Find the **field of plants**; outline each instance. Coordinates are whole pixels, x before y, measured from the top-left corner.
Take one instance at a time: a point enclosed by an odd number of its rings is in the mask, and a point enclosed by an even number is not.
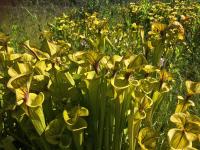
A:
[[[118,4],[114,3],[111,7],[107,5],[103,8],[92,7],[83,7],[69,8],[53,18],[49,21],[45,20],[40,21],[28,8],[22,7],[31,18],[25,17],[21,18],[20,23],[16,25],[0,20],[0,150],[133,150],[200,150],[200,30],[200,3],[195,1],[177,0],[170,2],[150,2],[143,0],[143,2]],[[39,21],[32,27],[22,23],[28,19],[34,21]],[[5,26],[13,28],[5,30]]]

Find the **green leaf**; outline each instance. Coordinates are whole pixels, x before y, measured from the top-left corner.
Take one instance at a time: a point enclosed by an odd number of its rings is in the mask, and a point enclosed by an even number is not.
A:
[[[31,116],[29,116],[38,134],[40,135],[44,132],[46,127],[44,114],[43,112],[43,108],[39,106],[40,107],[31,107],[33,108],[29,107],[28,110],[29,108],[29,115]]]
[[[9,67],[8,72],[8,74],[12,77],[14,77],[20,74],[20,73],[16,71],[13,67]]]
[[[20,54],[8,54],[8,59],[11,61],[13,61],[22,57],[22,55]]]
[[[60,45],[58,45],[54,43],[47,40],[44,40],[42,47],[42,51],[43,50],[47,52],[52,56],[56,54],[60,51],[61,48]]]
[[[63,112],[63,116],[65,123],[66,123],[71,126],[72,126],[74,122],[70,122],[71,118],[70,118],[68,113],[67,110],[64,110]]]
[[[90,71],[83,74],[85,75],[87,80],[91,80],[94,79],[94,78],[96,74],[96,72],[94,71]]]
[[[48,77],[43,75],[34,75],[32,81],[33,82],[38,82],[46,81]],[[33,84],[34,83],[32,83],[32,84]],[[38,84],[39,83],[37,83],[37,84]],[[31,86],[32,86],[32,85],[31,84]],[[38,85],[38,87],[39,87],[39,86]]]
[[[113,55],[112,60],[114,63],[117,62],[123,61],[122,60],[123,57],[118,55],[117,55]]]
[[[51,121],[48,125],[45,130],[45,137],[47,141],[51,144],[58,144],[60,143],[60,139],[63,132],[64,126],[63,121],[60,119],[55,119]]]
[[[138,107],[145,94],[143,91],[138,88],[134,89],[136,90],[133,90],[131,94],[134,99],[134,100],[136,103],[134,104],[138,104],[137,107]]]
[[[45,60],[49,58],[50,58],[49,54],[41,51],[39,49],[31,47],[29,41],[26,41],[24,44],[25,47],[28,51],[29,49],[29,51],[33,56],[39,60]]]
[[[147,73],[151,73],[156,71],[155,67],[151,65],[145,65],[143,68],[143,70]]]
[[[73,108],[70,112],[70,115],[65,109],[63,112],[63,117],[66,124],[69,130],[73,131],[77,131],[87,128],[87,124],[85,120],[80,117],[83,116],[88,116],[89,114],[88,110],[86,108],[82,107],[77,107]]]
[[[163,81],[171,81],[172,79],[172,74],[168,72],[164,69],[159,71],[158,71],[160,76],[160,80]]]
[[[38,95],[34,93],[29,93],[27,102],[26,103],[27,106],[31,107],[35,107],[42,106],[42,104],[44,101],[44,95],[41,91]]]
[[[113,69],[116,68],[118,64],[122,61],[123,57],[118,55],[114,55],[110,58],[110,60],[108,60],[108,61],[106,65],[109,69]],[[109,58],[108,59],[109,59]]]
[[[198,139],[198,135],[200,134],[200,119],[199,117],[194,115],[190,115],[189,113],[185,114],[186,113],[176,113],[174,114],[170,117],[170,119],[171,121],[176,124],[177,128],[182,129],[184,129],[186,136],[188,140],[193,141]]]
[[[85,120],[79,117],[73,118],[69,118],[69,116],[66,110],[63,112],[63,117],[68,129],[68,130],[73,131],[79,131],[84,129],[87,128],[87,124]]]
[[[200,94],[200,82],[186,81],[185,83],[188,95]]]
[[[93,65],[101,60],[102,56],[102,54],[99,54],[94,51],[90,51],[85,54],[86,56],[87,61],[91,64]]]
[[[17,105],[21,105],[22,103],[28,99],[28,97],[27,97],[29,93],[28,92],[26,88],[19,88],[15,90],[16,96],[16,103]]]
[[[138,142],[142,150],[154,150],[156,147],[156,136],[157,136],[154,130],[148,127],[141,129],[138,136]]]
[[[119,56],[121,59],[119,62],[123,59],[123,62],[125,65],[127,69],[128,67],[133,60],[134,62],[134,59],[138,56],[136,55],[131,55],[128,57],[122,58],[124,57]]]
[[[32,66],[30,64],[26,63],[17,63],[19,70],[19,71],[21,74],[25,74],[26,73],[27,74],[31,72],[32,68]]]
[[[193,141],[198,140],[198,135],[191,132],[185,132],[186,136],[188,140]]]
[[[66,73],[65,74],[65,75],[67,79],[72,86],[75,86],[75,82],[73,78],[69,72],[68,72]]]
[[[145,92],[146,94],[150,94],[152,92],[153,88],[152,84],[146,79],[143,79],[139,81],[140,86],[144,93]]]
[[[171,89],[171,87],[168,83],[164,82],[161,87],[160,92],[163,93],[169,92]]]
[[[128,88],[130,85],[128,81],[129,80],[126,80],[123,76],[119,75],[115,75],[114,78],[111,78],[111,84],[116,90],[120,90]]]
[[[128,66],[128,69],[136,69],[140,68],[140,67],[148,64],[148,63],[145,57],[141,54],[140,54],[136,56],[133,61],[132,60]]]
[[[12,77],[14,77],[21,74],[30,74],[32,70],[32,66],[28,63],[21,63],[17,62],[17,64],[16,64],[11,67],[9,67],[8,74]]]
[[[168,133],[169,140],[170,144],[171,147],[175,149],[184,149],[191,146],[191,142],[188,140],[186,135],[184,131],[179,129],[170,129]]]
[[[168,27],[166,26],[168,25],[157,22],[154,22],[153,24],[152,22],[151,28],[152,32],[159,33],[163,31]]]
[[[74,132],[82,131],[83,130],[87,128],[87,122],[82,118],[78,118],[75,124],[70,128],[69,129]]]
[[[160,99],[161,95],[162,94],[158,91],[155,91],[153,94],[153,95],[152,99],[154,103]]]
[[[194,102],[190,100],[185,101],[187,100],[183,100],[185,99],[181,96],[178,96],[178,105],[177,103],[175,113],[183,112],[183,113],[187,111],[189,107],[194,106],[195,106]]]
[[[63,111],[63,115],[64,121],[66,121],[67,122],[70,118],[68,114],[67,110],[65,110]]]
[[[87,108],[83,107],[78,107],[77,110],[77,116],[83,116],[81,117],[85,116],[89,116],[89,112]]]
[[[31,85],[31,89],[34,91],[40,92],[40,89],[46,89],[49,82],[51,82],[51,81],[48,76],[44,75],[34,75],[32,79]]]
[[[86,52],[80,51],[76,52],[72,54],[69,54],[68,57],[71,61],[77,63],[77,64],[81,64],[85,63],[85,59],[84,61],[83,57],[85,53]]]
[[[37,63],[35,65],[35,70],[36,70],[38,74],[43,75],[45,75],[47,66],[46,65],[45,61],[37,61]]]
[[[20,59],[20,61],[25,62],[35,62],[37,60],[33,58],[35,57],[30,54],[26,53],[24,53]]]
[[[12,89],[16,89],[22,87],[26,87],[30,79],[30,74],[21,74],[19,75],[18,75],[14,77],[13,77],[8,81],[7,86],[8,88]]]
[[[70,149],[70,147],[72,144],[72,138],[70,133],[69,135],[65,133],[66,134],[61,135],[59,145],[60,148],[64,150],[65,148],[66,150]]]
[[[145,111],[149,109],[152,105],[153,103],[152,99],[147,96],[144,96],[140,99],[136,100],[135,107],[134,120],[138,121],[143,119],[146,118],[146,113]]]
[[[134,79],[135,78],[129,78],[129,81],[130,85],[134,86],[135,87],[139,86],[139,81]]]
[[[200,118],[198,116],[194,115],[189,115],[188,119],[187,117],[187,122],[188,122],[185,126],[186,131],[190,133],[195,133],[193,134],[199,135],[200,133]]]
[[[188,116],[184,113],[177,113],[173,114],[170,118],[170,121],[174,123],[175,125],[176,123],[176,126],[180,129],[182,129],[186,122],[186,117]]]
[[[135,112],[134,115],[134,122],[136,123],[141,120],[145,118],[146,118],[146,114],[144,110],[139,110]]]
[[[116,99],[117,97],[117,91],[115,89],[114,90],[110,84],[109,84],[106,91],[105,95],[108,97],[112,99]]]
[[[151,107],[153,103],[152,99],[146,95],[141,99],[142,100],[138,103],[141,103],[139,105],[139,109],[142,110],[146,110],[150,108],[151,108]]]

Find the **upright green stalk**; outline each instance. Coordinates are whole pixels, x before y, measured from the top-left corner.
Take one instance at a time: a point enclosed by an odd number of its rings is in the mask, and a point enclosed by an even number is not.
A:
[[[134,115],[135,114],[131,113],[128,123],[128,128],[129,132],[128,130],[129,142],[130,146],[129,144],[129,150],[136,150],[137,139],[137,135],[138,135],[141,123],[141,120],[139,121],[134,120]]]
[[[76,132],[72,132],[75,145],[77,150],[83,150],[82,146],[81,146],[83,142],[83,132],[82,131],[78,131]]]
[[[114,127],[115,125],[114,136],[114,140],[113,142],[114,146],[113,144],[114,150],[120,150],[120,117],[119,117],[121,112],[120,111],[121,107],[120,109],[120,100],[117,98],[115,102],[115,122]]]
[[[106,88],[106,83],[102,77],[101,81],[100,94],[100,105],[99,103],[100,110],[100,114],[99,121],[100,119],[99,125],[99,129],[98,133],[99,131],[98,143],[97,148],[98,146],[97,150],[101,150],[103,145],[102,144],[103,140],[103,136],[105,133],[104,134],[105,123],[106,119],[105,118],[106,109],[107,99],[105,95],[107,87]],[[110,113],[109,111],[108,115]]]

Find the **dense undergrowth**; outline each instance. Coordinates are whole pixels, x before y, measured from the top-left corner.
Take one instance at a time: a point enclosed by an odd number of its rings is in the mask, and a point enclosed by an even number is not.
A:
[[[41,149],[47,150],[52,149],[85,150],[153,150],[158,149],[163,150],[167,149],[186,150],[200,149],[200,106],[198,94],[200,94],[200,79],[198,67],[200,63],[199,55],[200,17],[200,4],[194,2],[176,1],[172,3],[149,3],[137,4],[133,3],[121,6],[113,6],[110,10],[106,9],[102,12],[92,12],[79,9],[55,18],[53,23],[48,23],[48,28],[40,33],[39,43],[35,44],[28,40],[23,42],[1,32],[0,34],[0,149]]]

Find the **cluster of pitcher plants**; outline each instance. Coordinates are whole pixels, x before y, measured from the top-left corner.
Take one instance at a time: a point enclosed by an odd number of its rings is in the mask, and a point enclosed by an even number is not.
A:
[[[82,19],[79,18],[74,20],[66,15],[56,19],[56,23],[50,25],[50,30],[44,31],[41,35],[41,44],[36,46],[29,41],[20,43],[20,51],[16,51],[14,47],[10,44],[10,37],[0,32],[0,148],[9,149],[42,149],[47,150],[51,149],[82,150],[139,150],[171,149],[176,150],[194,150],[199,148],[200,140],[200,118],[191,112],[190,108],[195,106],[194,100],[200,92],[200,82],[194,82],[187,79],[184,84],[184,88],[180,94],[176,93],[173,108],[170,108],[172,113],[168,120],[172,121],[166,125],[157,125],[157,114],[162,111],[160,107],[168,101],[176,82],[173,75],[170,71],[170,67],[178,48],[183,47],[187,47],[187,41],[186,37],[190,33],[187,29],[193,21],[193,17],[189,17],[184,14],[170,13],[168,9],[168,5],[164,5],[158,14],[157,10],[154,12],[164,18],[155,15],[153,20],[149,20],[149,27],[137,22],[137,18],[131,19],[135,14],[143,9],[144,14],[145,8],[135,10],[140,7],[135,4],[131,4],[124,12],[129,14],[123,23],[116,24],[111,26],[106,18],[98,18],[96,13],[91,14],[85,13]],[[161,14],[162,10],[172,15],[170,17],[165,17],[165,13]],[[153,6],[155,7],[163,4],[158,3]],[[180,7],[177,3],[176,7]]]

